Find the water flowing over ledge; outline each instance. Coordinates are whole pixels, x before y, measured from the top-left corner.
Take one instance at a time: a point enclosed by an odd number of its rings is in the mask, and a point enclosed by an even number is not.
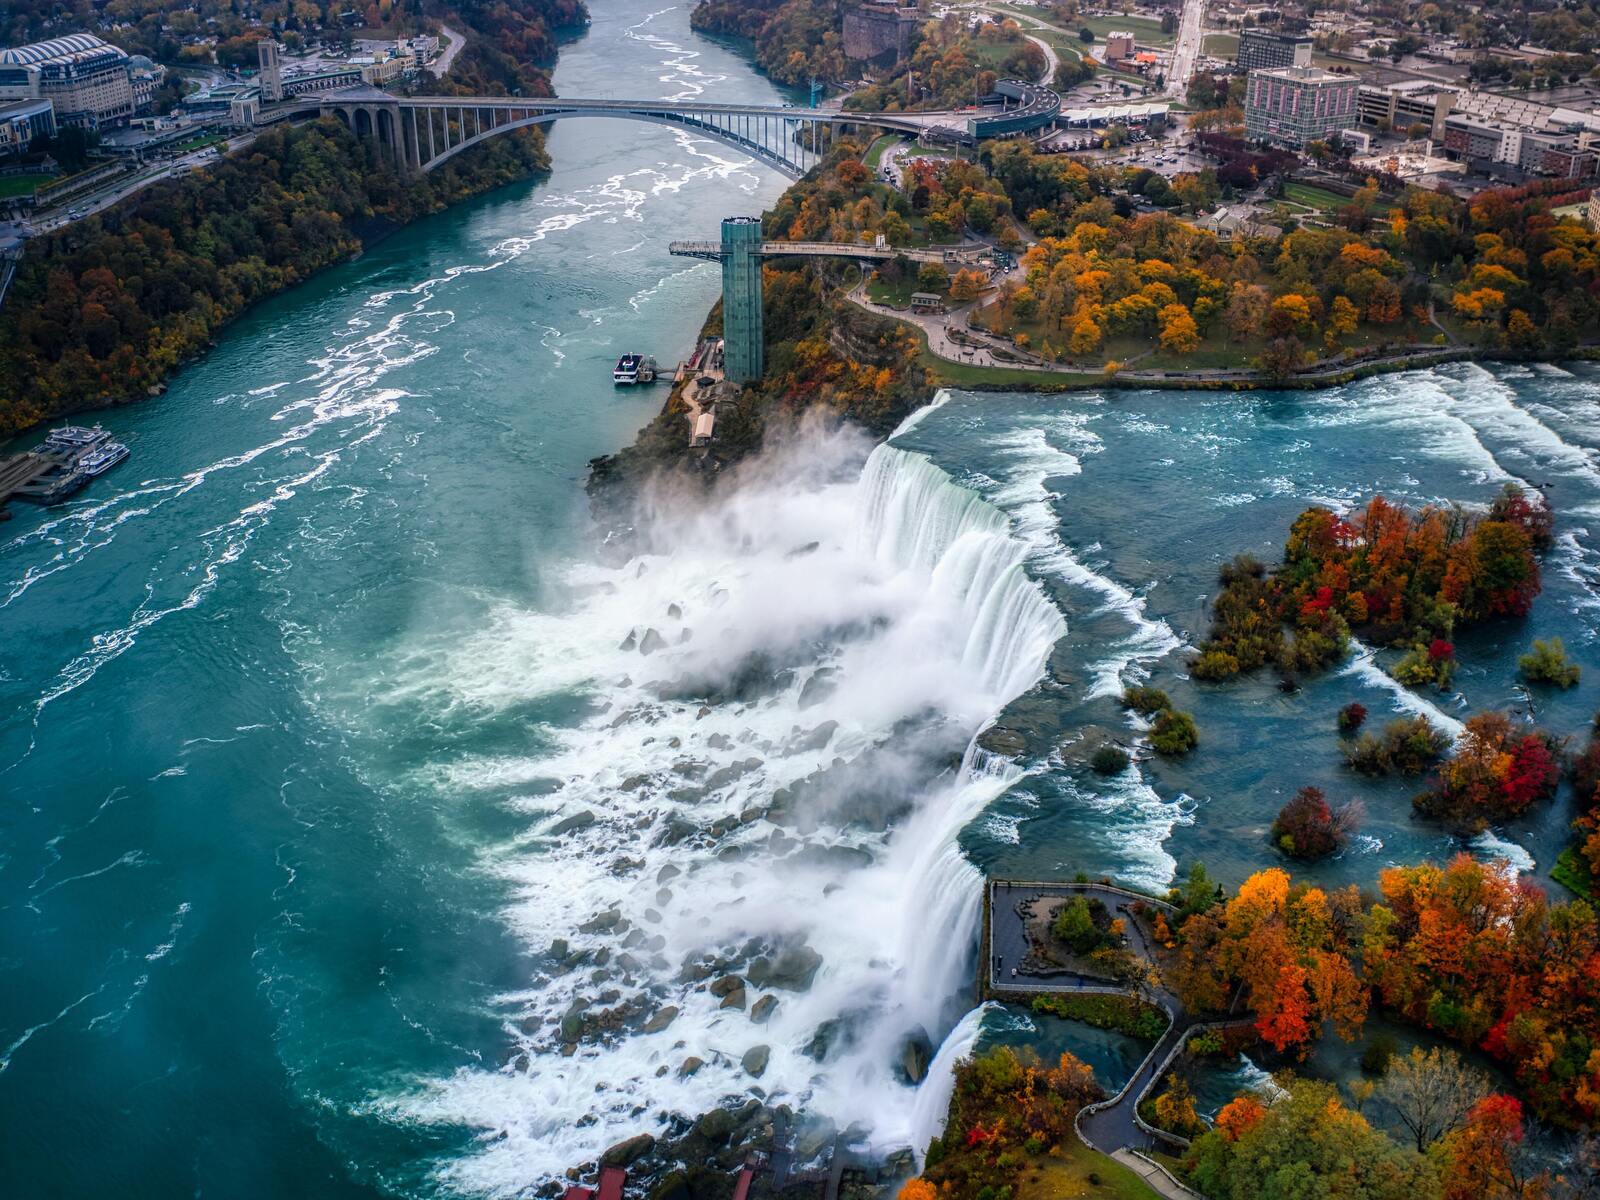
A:
[[[505,916],[542,968],[525,989],[498,998],[517,1051],[503,1069],[464,1070],[371,1101],[396,1119],[482,1129],[478,1149],[440,1169],[448,1187],[498,1196],[587,1160],[622,1138],[759,1089],[807,1115],[870,1127],[873,1144],[887,1148],[920,1138],[927,1092],[913,1091],[897,1068],[909,1039],[938,1047],[961,1012],[978,930],[981,877],[957,844],[962,829],[1023,775],[1018,765],[978,749],[972,738],[1005,704],[1035,683],[1066,622],[1024,567],[1029,551],[1001,512],[921,456],[884,443],[864,455],[858,434],[818,434],[746,471],[742,483],[709,511],[678,511],[649,538],[656,551],[613,569],[586,565],[571,572],[582,602],[563,615],[504,610],[484,636],[402,687],[444,709],[516,708],[558,687],[587,700],[589,717],[550,729],[548,754],[462,758],[435,765],[439,788],[507,791],[541,829],[487,863],[516,894]]]

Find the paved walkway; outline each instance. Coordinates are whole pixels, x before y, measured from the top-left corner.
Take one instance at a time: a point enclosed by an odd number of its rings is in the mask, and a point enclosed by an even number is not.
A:
[[[1112,1159],[1136,1173],[1150,1187],[1168,1200],[1204,1200],[1201,1196],[1178,1182],[1160,1165],[1126,1149],[1120,1149],[1109,1155]]]

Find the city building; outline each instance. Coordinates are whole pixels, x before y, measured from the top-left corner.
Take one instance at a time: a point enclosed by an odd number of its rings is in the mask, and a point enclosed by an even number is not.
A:
[[[275,103],[284,99],[278,43],[272,38],[268,37],[257,41],[258,67],[258,80],[260,88],[260,102],[265,103]]]
[[[0,102],[11,100],[44,99],[51,100],[58,125],[79,125],[92,128],[125,122],[135,112],[136,104],[129,55],[92,34],[74,34],[37,43],[0,50]]]
[[[1449,157],[1489,173],[1516,178],[1519,173],[1570,179],[1593,178],[1597,170],[1596,146],[1600,144],[1600,117],[1589,113],[1493,93],[1463,92],[1455,97],[1452,108],[1443,123],[1442,148]]]
[[[45,99],[32,99],[0,105],[0,158],[25,153],[35,137],[52,137],[57,133],[52,101]]]
[[[1331,139],[1345,128],[1356,123],[1357,78],[1339,75],[1314,67],[1287,67],[1252,71],[1247,79],[1245,111],[1247,136],[1256,140],[1299,149],[1314,141]]]
[[[1238,66],[1247,71],[1288,67],[1302,67],[1311,65],[1313,42],[1309,36],[1284,34],[1258,28],[1241,30],[1236,57]]]
[[[1135,53],[1135,42],[1133,34],[1129,32],[1111,31],[1106,34],[1104,55],[1107,63],[1112,64],[1120,63],[1132,58]]]
[[[1414,125],[1426,125],[1429,139],[1439,140],[1443,138],[1445,121],[1452,110],[1461,89],[1422,80],[1404,80],[1397,82],[1378,85],[1363,83],[1359,87],[1357,101],[1360,124],[1404,134]]]
[[[760,217],[730,217],[723,220],[721,226],[721,257],[723,286],[724,368],[725,378],[740,385],[759,381],[764,371],[763,335],[762,232]]]
[[[912,33],[926,16],[914,6],[904,7],[888,4],[868,3],[846,11],[841,26],[842,47],[847,58],[860,61],[893,58],[897,63],[908,55]]]
[[[1586,221],[1591,229],[1600,229],[1600,188],[1591,192],[1586,209]]]

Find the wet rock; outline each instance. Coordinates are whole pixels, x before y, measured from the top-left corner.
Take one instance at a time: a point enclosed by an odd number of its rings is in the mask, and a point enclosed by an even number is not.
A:
[[[651,1151],[655,1145],[655,1137],[645,1132],[615,1144],[602,1153],[599,1161],[602,1167],[627,1167]]]
[[[710,749],[720,751],[731,750],[734,744],[731,738],[721,732],[710,735],[707,739],[706,745]]]
[[[589,810],[584,810],[558,821],[550,830],[547,836],[558,837],[594,825],[597,819],[594,813]]]
[[[668,794],[668,799],[678,804],[692,804],[697,803],[705,797],[707,789],[700,787],[684,787],[671,790]]]
[[[741,1057],[741,1067],[752,1077],[759,1078],[764,1074],[770,1059],[770,1046],[762,1044],[751,1048]]]
[[[638,645],[639,652],[644,655],[649,655],[665,647],[667,643],[658,631],[651,627],[646,630]]]
[[[549,951],[549,957],[558,961],[564,961],[570,953],[570,948],[567,939],[557,938],[552,941]]]
[[[649,782],[650,776],[646,774],[636,774],[625,779],[620,786],[620,790],[627,792],[636,791]]]
[[[706,789],[713,790],[724,787],[750,772],[759,768],[762,764],[762,759],[752,757],[721,768],[711,774],[705,781]]]
[[[637,645],[637,640],[636,631],[631,631],[619,646],[619,650],[624,651],[631,651],[635,649]]]
[[[717,857],[720,861],[726,862],[741,861],[747,856],[748,852],[745,847],[736,845],[722,847],[718,852]]]
[[[679,1014],[680,1010],[677,1006],[667,1006],[660,1009],[649,1018],[641,1028],[642,1033],[651,1034],[663,1031],[669,1027]]]
[[[589,1006],[589,1001],[578,999],[572,1002],[560,1023],[560,1036],[564,1042],[577,1042],[584,1030],[583,1014]]]
[[[690,1077],[697,1073],[704,1065],[704,1060],[696,1056],[688,1056],[678,1068],[678,1077]]]
[[[728,993],[722,1000],[719,1009],[731,1009],[742,1012],[746,1007],[747,995],[746,989],[741,986],[736,990]]]
[[[579,932],[588,933],[602,932],[614,929],[622,922],[623,918],[619,909],[613,908],[598,915],[590,920],[579,925]]]
[[[709,706],[702,705],[696,715],[696,721],[710,715],[712,710]]]
[[[992,726],[978,737],[978,746],[991,753],[1007,757],[1018,757],[1026,751],[1026,742],[1020,733],[997,726]]]
[[[708,1141],[717,1144],[725,1142],[738,1126],[738,1118],[730,1109],[718,1108],[705,1113],[695,1124],[695,1131]]]
[[[688,628],[684,628],[680,633],[677,640],[678,644],[681,645],[689,643],[693,637],[693,631]]]
[[[804,944],[786,948],[774,958],[760,957],[750,963],[747,973],[751,982],[759,987],[798,991],[804,991],[810,988],[816,972],[822,963],[822,956]]]
[[[808,731],[796,731],[785,743],[782,750],[783,757],[802,753],[818,751],[825,748],[838,728],[838,722],[830,720],[822,723]]]
[[[666,823],[662,831],[656,839],[656,846],[676,846],[698,832],[698,828],[695,824],[680,817],[670,817]]]
[[[757,1000],[750,1008],[750,1018],[753,1023],[764,1024],[768,1021],[780,1002],[776,996],[766,995]]]
[[[837,672],[829,668],[822,668],[813,673],[802,688],[797,702],[799,710],[805,710],[824,702],[833,695],[837,687],[834,681]]]
[[[655,898],[656,904],[664,908],[670,903],[673,893],[669,888],[663,888],[658,889]]]
[[[645,935],[641,930],[635,928],[630,931],[621,943],[624,949],[630,949],[638,945],[644,941]]]
[[[679,620],[682,618],[682,609],[677,603],[673,603],[668,606],[667,615],[670,619]]]
[[[790,560],[806,556],[816,551],[819,547],[820,543],[816,541],[812,541],[788,551],[785,555],[785,559]]]
[[[657,884],[663,884],[674,878],[682,874],[681,869],[676,866],[669,863],[663,866],[658,873],[656,878]]]
[[[917,1026],[908,1034],[903,1042],[897,1065],[904,1078],[911,1084],[919,1084],[925,1076],[933,1055],[933,1047],[928,1034],[921,1026]]]
[[[744,989],[744,982],[738,975],[726,975],[712,982],[709,987],[710,994],[721,997],[725,996],[736,990]]]
[[[687,1178],[681,1170],[668,1172],[651,1191],[649,1200],[689,1200],[692,1195]]]

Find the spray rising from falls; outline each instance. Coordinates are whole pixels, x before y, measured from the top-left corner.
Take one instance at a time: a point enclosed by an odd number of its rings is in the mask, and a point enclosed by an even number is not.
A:
[[[971,744],[982,724],[1037,680],[1065,622],[1023,568],[1029,548],[1011,534],[1004,516],[920,456],[883,444],[867,454],[854,434],[817,435],[758,464],[723,503],[662,505],[674,518],[649,531],[652,552],[615,569],[590,566],[572,573],[580,603],[564,616],[503,609],[486,632],[462,645],[417,648],[394,701],[437,724],[514,720],[552,697],[589,703],[587,718],[545,724],[548,751],[517,757],[467,753],[429,766],[422,783],[448,794],[474,788],[531,813],[539,834],[487,857],[515,896],[507,916],[540,966],[526,988],[499,998],[516,1052],[501,1070],[463,1070],[372,1102],[400,1118],[481,1129],[479,1149],[440,1168],[445,1184],[470,1194],[507,1194],[586,1160],[620,1139],[752,1092],[842,1126],[862,1121],[881,1147],[909,1142],[915,1098],[904,1063],[928,1054],[954,1022],[976,942],[981,880],[956,843],[960,830],[1021,776],[1018,767]]]

